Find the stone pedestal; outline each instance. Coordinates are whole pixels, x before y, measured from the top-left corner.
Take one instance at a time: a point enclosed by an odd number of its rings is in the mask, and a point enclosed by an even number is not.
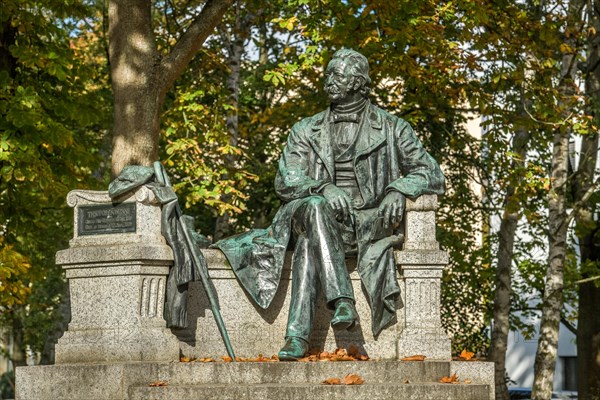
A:
[[[417,354],[424,355],[428,359],[451,360],[451,344],[450,339],[441,325],[440,307],[441,281],[443,270],[448,263],[448,253],[440,250],[435,234],[435,212],[437,208],[437,196],[423,196],[414,201],[408,201],[405,223],[405,232],[406,236],[403,251],[394,253],[404,281],[405,293],[404,315],[405,325],[398,342],[398,358]]]
[[[197,281],[190,284],[189,312],[190,328],[176,331],[181,342],[164,326],[163,307],[166,278],[173,255],[160,233],[160,208],[149,190],[141,188],[124,201],[126,205],[113,208],[106,192],[72,191],[67,201],[75,210],[75,234],[69,249],[57,252],[57,263],[65,268],[70,287],[72,318],[67,331],[56,346],[56,365],[16,368],[16,400],[102,399],[113,400],[211,398],[217,399],[246,398],[258,399],[289,398],[464,399],[494,399],[493,363],[450,361],[450,340],[442,328],[440,318],[440,291],[442,272],[448,261],[448,254],[440,249],[435,237],[435,214],[438,198],[424,195],[415,202],[408,201],[405,219],[406,239],[403,250],[395,252],[402,294],[397,304],[398,319],[375,338],[370,334],[370,310],[353,262],[348,263],[357,301],[360,323],[354,330],[340,334],[329,329],[331,313],[321,302],[311,343],[329,350],[354,344],[373,358],[388,361],[304,363],[177,363],[180,351],[189,357],[224,356],[225,351],[204,292]],[[290,297],[290,272],[288,259],[279,291],[269,310],[258,310],[240,286],[222,254],[216,250],[205,250],[204,254],[218,295],[224,320],[237,355],[254,357],[261,353],[269,356],[277,351],[283,342]],[[365,378],[365,385],[339,386],[321,385],[324,378],[345,376],[350,372]],[[417,354],[426,355],[426,362],[405,362],[392,359]],[[454,385],[440,384],[439,378],[457,374],[461,383]],[[168,386],[149,387],[150,383],[159,380],[168,382]]]
[[[57,253],[55,262],[65,269],[69,285],[71,305],[71,320],[65,333],[56,346],[56,363],[75,363],[109,361],[150,361],[177,360],[179,356],[179,342],[167,327],[163,315],[166,279],[173,259],[172,252],[161,234],[161,210],[152,192],[144,187],[127,197],[119,200],[119,205],[113,205],[106,192],[100,192],[76,190],[69,193],[67,200],[69,206],[74,207],[75,221],[74,237],[70,242],[70,248]]]
[[[270,307],[264,310],[256,306],[237,280],[226,259],[220,250],[205,249],[203,253],[207,261],[212,282],[218,295],[222,316],[228,331],[236,356],[243,357],[255,357],[259,354],[270,356],[277,353],[284,343],[291,293],[291,251],[287,255],[279,288]],[[397,321],[386,328],[375,338],[371,331],[371,310],[361,285],[355,259],[348,259],[347,263],[356,299],[356,306],[359,316],[359,324],[351,330],[335,330],[329,325],[334,311],[327,309],[322,294],[319,294],[313,330],[310,340],[311,347],[331,351],[339,347],[348,348],[353,345],[358,347],[362,353],[374,359],[397,359],[396,349],[400,331],[403,325],[403,314],[399,309]],[[189,328],[174,331],[181,342],[182,354],[189,357],[213,357],[218,359],[227,353],[212,314],[207,297],[200,282],[191,282],[189,288],[188,310]],[[399,298],[397,304],[398,308],[402,307],[403,299]]]
[[[448,253],[440,250],[435,234],[435,214],[437,207],[437,196],[423,196],[415,201],[407,201],[405,217],[405,229],[406,239],[403,250],[394,253],[400,271],[399,280],[401,295],[397,302],[397,320],[388,326],[375,338],[371,332],[371,311],[357,271],[355,259],[348,259],[347,263],[356,299],[356,306],[359,316],[359,325],[349,331],[333,330],[330,326],[332,311],[327,309],[323,299],[319,297],[311,341],[311,347],[331,351],[338,347],[348,348],[353,345],[374,359],[395,359],[417,354],[425,355],[427,359],[451,360],[450,340],[441,326],[440,311],[440,293],[442,272],[448,263]],[[283,344],[290,302],[291,252],[286,259],[279,288],[271,305],[266,311],[258,308],[240,285],[222,253],[217,250],[204,250],[212,282],[218,294],[222,314],[237,356],[254,357],[260,353],[270,356],[277,353]],[[214,320],[204,291],[198,282],[192,282],[190,286],[188,306],[190,327],[176,331],[181,343],[182,354],[192,357],[221,357],[226,352]]]

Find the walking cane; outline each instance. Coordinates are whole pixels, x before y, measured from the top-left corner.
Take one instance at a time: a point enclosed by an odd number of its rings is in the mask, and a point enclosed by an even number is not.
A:
[[[222,317],[218,304],[216,294],[211,284],[207,268],[200,265],[196,265],[197,269],[200,273],[200,279],[209,300],[210,306],[214,317],[228,353],[234,363],[236,360]],[[177,222],[181,225],[184,235],[185,241],[191,253],[194,264],[197,264],[196,260],[199,260],[202,255],[198,253],[198,250],[187,229],[180,219],[183,214],[177,200],[175,207]],[[163,166],[159,161],[154,162],[154,169],[156,177],[159,183],[171,188],[170,181]]]

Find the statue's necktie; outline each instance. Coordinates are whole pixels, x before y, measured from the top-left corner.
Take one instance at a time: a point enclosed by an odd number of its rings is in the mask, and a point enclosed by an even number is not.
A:
[[[351,122],[358,123],[359,119],[359,117],[358,113],[342,114],[333,113],[333,120],[335,123],[342,122]]]

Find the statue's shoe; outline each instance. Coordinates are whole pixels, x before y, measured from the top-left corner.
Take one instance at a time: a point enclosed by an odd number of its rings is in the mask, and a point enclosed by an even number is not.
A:
[[[285,344],[281,349],[278,354],[279,360],[284,361],[295,361],[301,358],[305,355],[308,350],[308,342],[300,338],[296,337],[288,337]]]
[[[354,304],[351,300],[341,299],[336,302],[336,308],[335,313],[331,321],[331,326],[336,329],[349,329],[353,327],[358,319],[358,315],[355,308]]]

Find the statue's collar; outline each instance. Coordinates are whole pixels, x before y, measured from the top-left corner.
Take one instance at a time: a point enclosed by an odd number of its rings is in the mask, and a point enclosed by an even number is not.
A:
[[[367,115],[368,121],[372,128],[380,130],[382,127],[382,117],[376,106],[373,105],[367,100],[366,110],[364,111]],[[331,111],[329,107],[328,109],[318,114],[312,126],[313,130],[317,131],[321,129],[325,121],[329,121]]]
[[[359,113],[365,108],[368,103],[368,99],[362,98],[357,101],[353,103],[349,104],[331,104],[330,109],[333,114],[346,114]]]

